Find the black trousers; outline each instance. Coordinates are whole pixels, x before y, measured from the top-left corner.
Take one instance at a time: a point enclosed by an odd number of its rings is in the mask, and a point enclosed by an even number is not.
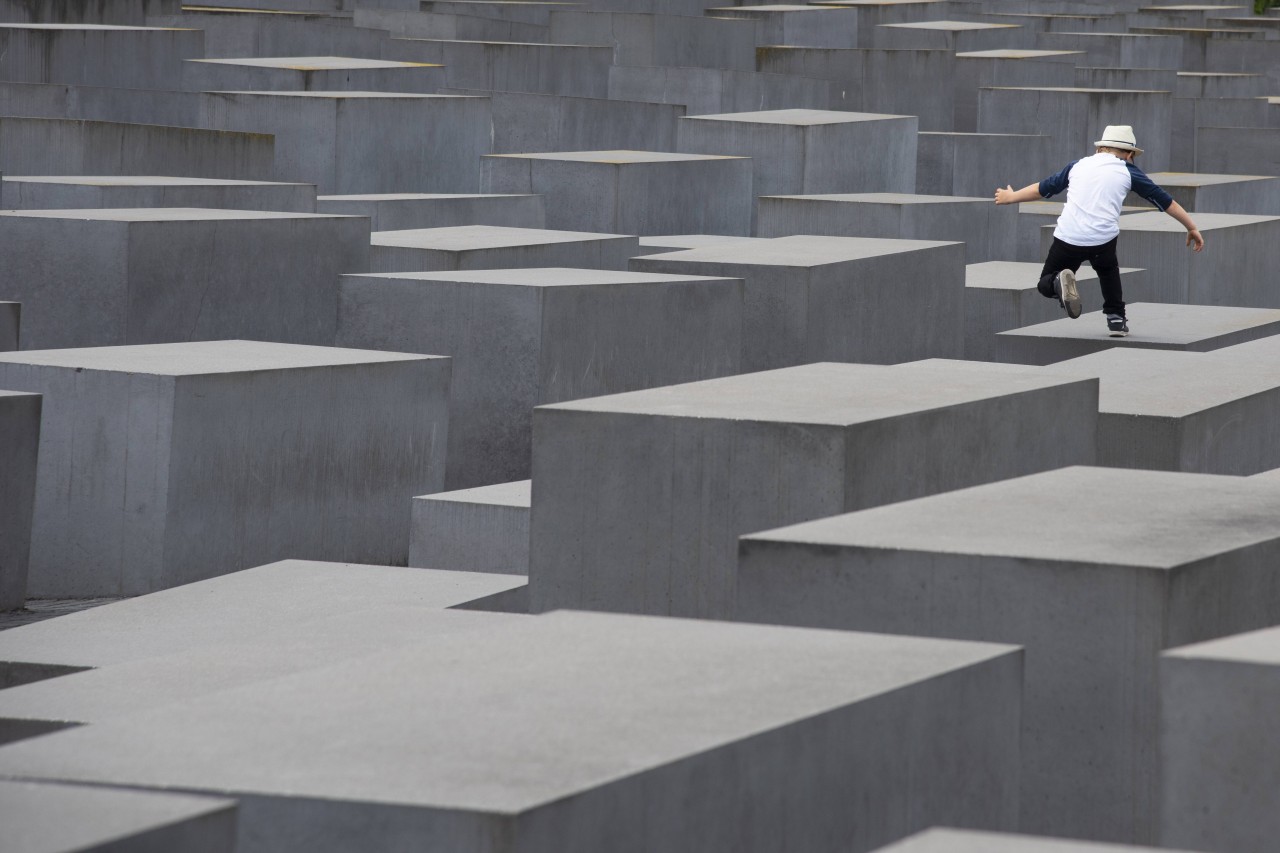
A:
[[[1063,269],[1069,269],[1076,273],[1083,262],[1088,261],[1099,277],[1104,304],[1103,313],[1125,317],[1125,306],[1116,252],[1118,237],[1098,246],[1078,246],[1067,243],[1055,237],[1047,255],[1038,284],[1038,291],[1046,297],[1054,298],[1053,278]]]

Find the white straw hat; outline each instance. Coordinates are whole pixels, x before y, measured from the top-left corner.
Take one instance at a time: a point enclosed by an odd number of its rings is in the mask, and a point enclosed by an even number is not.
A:
[[[1108,147],[1132,151],[1138,154],[1143,153],[1143,149],[1137,147],[1135,135],[1131,126],[1106,126],[1101,139],[1094,143],[1096,147]]]

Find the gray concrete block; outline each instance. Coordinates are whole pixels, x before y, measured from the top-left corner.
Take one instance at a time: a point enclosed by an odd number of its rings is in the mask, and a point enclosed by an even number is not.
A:
[[[1074,85],[1076,63],[1085,57],[1083,51],[1007,49],[996,49],[984,51],[964,52],[955,55],[954,126],[922,128],[922,130],[938,130],[970,133],[977,131],[978,98],[980,89],[994,86],[1049,87],[1065,87]]]
[[[105,24],[127,26],[140,26],[145,24],[147,14],[177,14],[179,10],[179,0],[109,0],[105,2],[86,3],[81,0],[0,0],[0,21],[26,23],[57,23],[61,24],[84,23]]]
[[[1163,172],[1150,175],[1153,181],[1168,190],[1185,209],[1193,212],[1238,213],[1280,216],[1280,177],[1271,176],[1180,173]],[[1138,197],[1131,195],[1128,202],[1137,203]]]
[[[878,28],[882,25],[928,21],[945,18],[950,7],[945,0],[862,0],[824,0],[823,5],[852,9],[857,11],[857,30],[859,34],[858,48],[874,49],[886,47],[879,41],[883,31]]]
[[[0,116],[0,170],[10,175],[117,175],[160,174],[243,180],[272,180],[275,169],[274,139],[270,134],[218,131],[193,128],[88,120]]]
[[[1103,129],[1120,114],[1132,125],[1145,151],[1142,164],[1144,171],[1161,171],[1169,167],[1172,132],[1172,94],[1160,91],[1066,88],[997,88],[980,89],[978,100],[978,132],[1041,134],[1051,137],[1050,162],[1054,171],[1094,151],[1094,143]]]
[[[1238,172],[1276,176],[1280,176],[1280,128],[1199,127],[1196,131],[1195,171],[1213,173]]]
[[[363,218],[294,213],[177,208],[0,211],[0,268],[5,270],[4,294],[24,302],[22,345],[25,349],[139,344],[238,337],[331,345],[336,325],[338,277],[343,272],[368,270],[368,224]]]
[[[750,158],[626,150],[488,155],[481,160],[481,190],[488,193],[536,193],[546,198],[548,226],[556,229],[580,231],[595,229],[621,234],[652,235],[675,233],[703,233],[747,236],[750,232],[753,203],[751,162]]]
[[[479,41],[499,41],[545,43],[549,41],[549,27],[546,23],[534,24],[462,14],[427,11],[425,2],[421,8],[409,10],[358,7],[354,10],[353,21],[356,27],[387,31],[394,37]],[[478,3],[472,4],[465,1],[459,4],[448,4],[449,8],[461,8],[467,5],[482,6]],[[551,4],[530,3],[529,6],[544,7]],[[433,8],[447,4],[431,4]]]
[[[498,269],[521,269],[535,267],[579,267],[593,269],[622,270],[627,268],[628,259],[639,254],[639,244],[635,236],[523,228],[476,225],[373,232],[369,268],[374,272],[417,272]]]
[[[1094,67],[1076,67],[1073,85],[1084,88],[1149,90],[1176,92],[1179,72],[1172,69],[1122,68]]]
[[[531,607],[536,611],[565,607],[732,618],[736,593],[736,538],[744,533],[1070,464],[1092,464],[1097,407],[1096,381],[1067,379],[1026,369],[1015,375],[998,374],[976,365],[944,370],[927,366],[824,363],[535,408],[530,568]]]
[[[236,834],[236,802],[227,799],[71,785],[0,781],[0,818],[5,828],[5,849],[11,853],[144,853],[161,850],[182,851],[186,853],[234,853]]]
[[[1070,33],[1048,32],[1037,35],[1035,47],[1042,49],[1067,50],[1084,50],[1087,55],[1082,64],[1097,67],[1179,69],[1182,61],[1182,44],[1180,39],[1170,36],[1127,33]]]
[[[533,406],[733,374],[740,370],[743,284],[732,278],[551,268],[539,268],[344,277],[339,336],[344,346],[445,355],[452,357],[451,422],[446,486],[452,490],[528,478]]]
[[[21,320],[21,302],[0,301],[0,352],[14,351],[20,348]]]
[[[511,92],[530,92],[596,98],[608,98],[608,71],[613,59],[613,47],[600,45],[526,44],[510,42],[479,42],[432,39],[407,39],[393,38],[384,43],[382,58],[444,64],[448,86],[458,88],[472,88]]]
[[[1241,98],[1265,96],[1270,88],[1264,75],[1253,73],[1229,72],[1200,72],[1178,71],[1175,93],[1176,98]]]
[[[1034,174],[1049,161],[1050,136],[1039,135],[955,133],[922,133],[918,134],[916,185],[917,193],[947,196],[975,196],[990,198],[995,188],[1008,184],[1010,174]],[[1013,258],[1017,252],[1014,248],[1008,257]]]
[[[0,749],[0,774],[202,792],[216,789],[241,801],[239,853],[342,850],[355,838],[366,849],[392,848],[404,840],[467,853],[496,853],[503,848],[574,853],[604,849],[759,853],[788,843],[814,848],[834,838],[856,853],[934,823],[1007,827],[1013,823],[1021,653],[1012,647],[583,613],[559,613],[536,617],[443,613],[419,620],[428,637],[342,664],[257,683]],[[519,702],[493,701],[518,686]],[[993,784],[974,786],[974,773]]]
[[[995,260],[1010,260],[1015,256],[1017,211],[1013,208],[996,206],[987,198],[891,193],[863,193],[795,196],[762,196],[759,200],[758,235],[765,237],[805,234],[951,241],[964,243],[967,263]]]
[[[200,124],[199,97],[197,93],[148,89],[131,89],[63,84],[24,83],[0,81],[0,116],[18,116],[36,118],[72,119],[196,128]]]
[[[750,71],[755,69],[754,51],[757,41],[757,29],[753,22],[727,19],[723,17],[683,16],[635,12],[605,11],[580,11],[570,8],[550,13],[549,39],[553,44],[610,45],[613,49],[613,62],[620,65],[650,66],[701,67]]]
[[[1161,699],[1162,816],[1159,835],[1162,844],[1257,853],[1270,850],[1280,830],[1280,819],[1274,806],[1280,760],[1273,735],[1274,719],[1270,711],[1280,699],[1280,629],[1270,628],[1174,649],[1162,655],[1160,679]]]
[[[1275,623],[1280,617],[1280,592],[1273,572],[1280,546],[1280,490],[1240,478],[1076,467],[1001,482],[750,535],[741,539],[737,618],[781,624],[1020,643],[1027,654],[1019,829],[1030,832],[1131,843],[1155,843],[1159,812],[1158,655],[1162,648]],[[1026,375],[1027,368],[1011,368],[1006,377]],[[1061,424],[1045,431],[1066,435]],[[1204,603],[1212,586],[1213,607]]]
[[[934,828],[907,838],[883,848],[876,853],[1158,853],[1162,848],[1142,847],[1019,834],[943,828]]]
[[[41,427],[42,400],[39,394],[0,391],[0,495],[3,499],[3,512],[0,516],[0,611],[21,608],[25,601],[28,584],[28,569],[36,480],[36,469]]]
[[[1062,318],[1062,309],[1056,300],[1044,298],[1038,291],[1037,283],[1042,267],[1041,263],[1021,262],[988,262],[966,266],[965,318],[966,322],[964,358],[977,361],[995,361],[996,333]],[[1086,311],[1099,311],[1102,304],[1100,289],[1096,286],[1097,274],[1086,264],[1077,274],[1083,306]],[[1150,286],[1145,270],[1121,267],[1121,277],[1126,298],[1142,301]]]
[[[684,106],[690,114],[724,113],[758,109],[781,109],[785,108],[834,109],[853,108],[853,96],[857,95],[830,81],[785,74],[749,72],[715,69],[612,66],[608,69],[609,98]]]
[[[324,14],[272,14],[261,11],[234,7],[220,8],[205,5],[198,8],[186,8],[178,15],[148,15],[148,24],[157,27],[178,27],[200,29],[204,34],[204,58],[319,56],[379,57],[387,38],[386,31],[363,29],[351,25],[351,20]]]
[[[858,10],[833,6],[784,4],[744,5],[737,6],[719,6],[708,9],[705,14],[756,22],[756,42],[760,45],[780,45],[835,48],[858,48]]]
[[[1215,61],[1210,58],[1210,46],[1236,45],[1252,42],[1263,44],[1268,40],[1268,35],[1261,31],[1245,28],[1151,27],[1131,27],[1128,32],[1163,37],[1167,36],[1178,39],[1182,46],[1179,70],[1196,71],[1218,70]]]
[[[488,100],[477,97],[351,91],[347,92],[220,92],[204,94],[202,125],[223,129],[248,129],[275,135],[275,174],[278,180],[314,182],[322,194],[405,192],[475,192],[478,188],[478,157],[491,151],[491,114]]]
[[[996,335],[993,361],[1042,365],[1079,357],[1114,347],[1206,352],[1280,333],[1280,310],[1273,309],[1130,302],[1125,310],[1131,323],[1131,334],[1123,338],[1109,338],[1103,312],[1083,314],[1076,320],[1064,318],[1003,331]]]
[[[1098,464],[1114,467],[1221,474],[1249,475],[1280,465],[1280,361],[1241,357],[1240,351],[1233,347],[1207,353],[1115,348],[1041,368],[1058,376],[1097,376],[1099,380]],[[1271,339],[1239,345],[1248,348]]]
[[[36,597],[86,597],[139,594],[241,569],[284,556],[389,563],[407,559],[410,497],[443,489],[449,377],[449,360],[420,356],[245,341],[217,341],[179,344],[47,350],[0,355],[0,386],[45,395],[29,572],[29,595]]]
[[[1170,166],[1172,170],[1194,171],[1200,127],[1232,128],[1267,128],[1269,104],[1263,98],[1200,98],[1194,99],[1174,98],[1174,122]],[[1241,166],[1235,165],[1231,169],[1239,171]]]
[[[890,49],[930,49],[963,52],[1019,48],[1030,49],[1034,47],[1034,34],[1017,24],[948,20],[925,21],[882,25],[875,35],[877,46]]]
[[[281,58],[254,58],[194,59],[183,63],[181,85],[189,91],[237,90],[365,91],[432,93],[445,84],[444,68],[440,65],[332,56],[298,56]]]
[[[109,176],[13,176],[0,179],[0,209],[16,210],[31,209],[148,208],[157,207],[210,208],[313,213],[316,209],[316,187],[310,184],[162,176]]]
[[[523,575],[528,575],[531,481],[525,480],[414,498],[410,539],[409,565],[427,568]]]
[[[742,370],[757,371],[821,361],[889,363],[932,356],[957,356],[963,349],[964,246],[948,242],[800,235],[747,244],[721,243],[701,248],[631,259],[630,269],[639,271],[721,276],[745,280],[742,343]],[[890,331],[883,322],[889,314],[915,317],[917,321]]]
[[[183,60],[204,56],[204,34],[197,29],[126,27],[95,24],[30,24],[0,23],[0,78],[19,82],[80,84],[140,89],[165,88],[181,73]]]
[[[687,234],[683,235],[663,235],[638,238],[642,255],[660,254],[723,244],[734,244],[743,246],[760,241],[765,238],[696,234]]]
[[[541,196],[525,195],[393,193],[387,194],[319,196],[316,203],[317,211],[322,213],[366,216],[370,218],[373,232],[478,225],[542,229],[546,226],[545,203]]]

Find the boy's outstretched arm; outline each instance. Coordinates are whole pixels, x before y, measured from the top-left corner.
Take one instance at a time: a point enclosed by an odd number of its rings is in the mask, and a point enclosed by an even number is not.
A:
[[[996,205],[1002,205],[1023,202],[1041,200],[1040,183],[1034,183],[1016,191],[1010,185],[1004,188],[996,188],[994,198]]]
[[[1178,202],[1174,201],[1166,208],[1165,212],[1176,220],[1187,229],[1187,246],[1192,247],[1195,252],[1199,252],[1203,250],[1205,242],[1202,235],[1185,209]]]

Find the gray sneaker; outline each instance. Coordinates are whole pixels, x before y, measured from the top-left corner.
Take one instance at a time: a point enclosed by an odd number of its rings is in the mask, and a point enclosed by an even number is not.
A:
[[[1075,319],[1081,315],[1081,303],[1075,275],[1070,269],[1064,269],[1057,274],[1056,281],[1056,288],[1060,303],[1070,318]]]
[[[1123,337],[1129,335],[1129,330],[1126,318],[1120,315],[1108,314],[1106,318],[1109,334],[1112,337]]]

